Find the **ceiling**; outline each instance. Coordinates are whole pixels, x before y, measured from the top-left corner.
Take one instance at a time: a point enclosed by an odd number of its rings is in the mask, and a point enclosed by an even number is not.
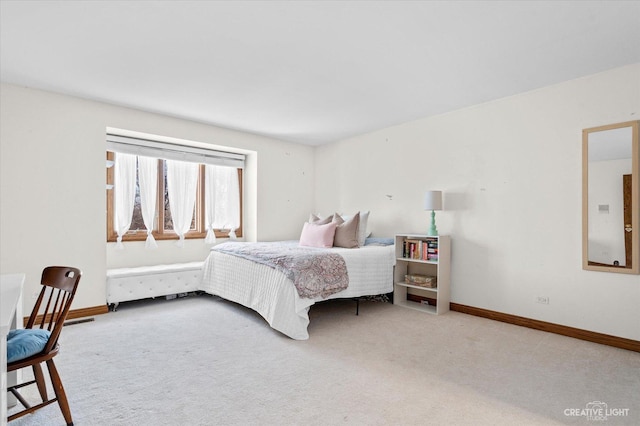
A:
[[[318,145],[381,129],[389,126],[470,106],[640,61],[640,1],[520,1],[516,2],[360,1],[14,1],[0,1],[0,76],[2,81],[150,111],[304,144]]]

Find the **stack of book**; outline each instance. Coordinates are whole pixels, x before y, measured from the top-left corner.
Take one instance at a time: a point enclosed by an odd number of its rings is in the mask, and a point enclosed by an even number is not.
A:
[[[438,261],[438,241],[436,240],[427,240],[426,243],[426,256],[425,260],[434,261]]]
[[[403,251],[402,258],[431,261],[438,261],[438,239],[432,239],[420,240],[414,239],[405,239],[403,243]]]

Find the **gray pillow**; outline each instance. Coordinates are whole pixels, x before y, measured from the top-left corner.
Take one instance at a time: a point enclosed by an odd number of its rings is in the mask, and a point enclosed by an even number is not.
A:
[[[359,248],[359,230],[360,214],[356,213],[353,217],[345,221],[338,213],[334,214],[332,222],[336,222],[337,226],[334,238],[334,247],[353,248]]]
[[[324,225],[329,223],[332,222],[333,216],[329,216],[322,219],[321,219],[317,216],[314,214],[310,214],[310,216],[308,222],[311,223],[318,225]]]

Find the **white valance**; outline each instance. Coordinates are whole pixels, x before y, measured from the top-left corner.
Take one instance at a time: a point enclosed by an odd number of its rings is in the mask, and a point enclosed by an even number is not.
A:
[[[241,154],[178,144],[111,134],[107,134],[107,150],[110,151],[149,157],[172,160],[239,168],[244,168],[245,155]]]

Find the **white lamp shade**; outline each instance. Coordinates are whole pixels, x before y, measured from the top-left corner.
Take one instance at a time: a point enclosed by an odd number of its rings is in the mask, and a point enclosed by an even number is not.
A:
[[[442,191],[426,191],[424,198],[424,210],[442,210]]]

